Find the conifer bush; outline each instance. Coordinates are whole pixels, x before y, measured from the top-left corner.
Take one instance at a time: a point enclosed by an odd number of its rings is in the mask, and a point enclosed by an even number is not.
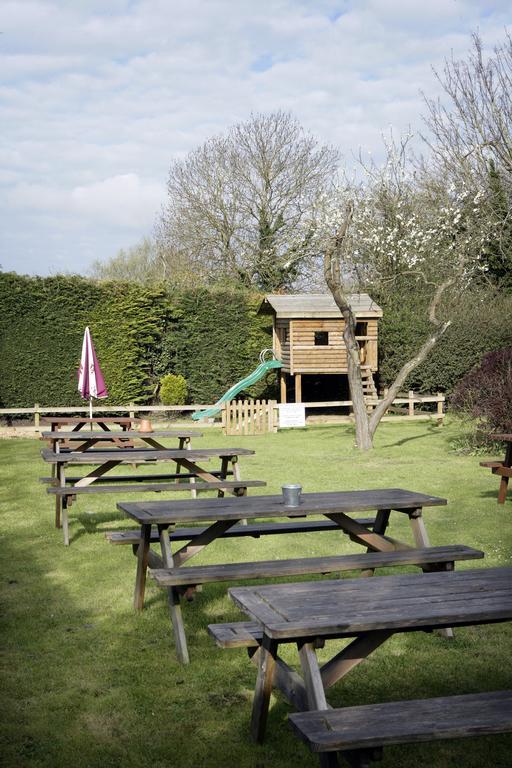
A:
[[[187,396],[187,384],[186,380],[183,376],[174,374],[166,374],[160,381],[160,391],[159,391],[161,403],[165,405],[181,405],[185,404]]]

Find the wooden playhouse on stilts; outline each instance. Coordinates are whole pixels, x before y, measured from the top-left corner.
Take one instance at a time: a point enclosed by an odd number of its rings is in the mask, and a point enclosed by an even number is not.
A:
[[[325,400],[325,402],[347,399],[348,388],[347,373],[347,352],[343,337],[344,321],[340,311],[330,294],[302,294],[286,295],[272,294],[265,297],[259,312],[271,313],[273,317],[273,350],[276,358],[282,362],[280,373],[280,399],[281,403]],[[378,368],[378,321],[382,316],[382,309],[365,292],[350,295],[350,304],[356,320],[356,337],[359,341],[365,393],[369,396],[376,395],[374,376]]]

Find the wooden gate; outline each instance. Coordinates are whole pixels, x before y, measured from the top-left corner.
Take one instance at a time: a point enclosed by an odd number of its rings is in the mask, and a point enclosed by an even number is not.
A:
[[[222,405],[222,421],[223,433],[227,435],[251,435],[262,434],[266,432],[277,432],[277,400],[248,400],[238,401],[232,400]]]

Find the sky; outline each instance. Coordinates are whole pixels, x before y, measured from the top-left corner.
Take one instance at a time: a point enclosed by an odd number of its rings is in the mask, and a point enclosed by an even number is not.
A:
[[[442,94],[433,69],[441,70],[446,57],[467,58],[472,33],[478,31],[487,50],[505,39],[505,29],[512,29],[512,2],[467,0],[53,0],[0,0],[0,268],[24,274],[86,273],[95,259],[106,260],[151,234],[166,196],[166,181],[170,165],[206,140],[255,113],[288,110],[321,142],[337,146],[349,167],[360,149],[379,157],[383,134],[392,129],[395,134],[422,130],[423,92],[432,98]]]

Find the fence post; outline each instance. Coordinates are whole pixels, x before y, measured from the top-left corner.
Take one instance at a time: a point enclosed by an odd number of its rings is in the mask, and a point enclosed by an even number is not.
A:
[[[407,414],[411,417],[415,416],[414,415],[414,393],[411,389],[408,394],[409,400],[408,407],[409,413]]]
[[[40,418],[39,409],[40,405],[39,403],[35,403],[34,408],[34,424],[35,428],[39,428],[40,424]]]
[[[135,407],[135,403],[131,402],[129,404],[130,412],[129,410],[129,415],[130,419],[134,419],[135,417],[135,411],[130,409],[134,409]]]

